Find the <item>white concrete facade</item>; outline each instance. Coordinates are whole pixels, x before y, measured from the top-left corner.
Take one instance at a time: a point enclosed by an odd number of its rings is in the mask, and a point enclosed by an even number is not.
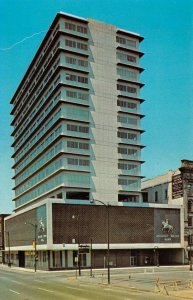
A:
[[[140,136],[143,131],[140,126],[140,120],[143,116],[140,112],[140,105],[144,100],[140,98],[140,89],[143,85],[140,81],[140,74],[143,70],[139,65],[140,57],[144,54],[139,51],[139,44],[143,39],[140,35],[119,29],[115,26],[91,19],[86,19],[63,13],[59,13],[54,20],[17,90],[11,101],[13,108],[12,112],[13,118],[14,154],[15,206],[15,211],[22,209],[46,198],[61,198],[65,203],[84,204],[89,204],[91,200],[99,200],[112,205],[122,205],[129,202],[141,202],[141,141]]]
[[[113,205],[117,204],[118,179],[118,171],[117,167],[118,157],[117,146],[118,142],[117,133],[117,93],[115,88],[117,79],[116,60],[116,27],[100,22],[92,20],[89,20],[89,27],[91,38],[93,42],[90,47],[91,57],[91,69],[93,72],[93,79],[91,75],[92,98],[91,121],[91,134],[92,154],[93,152],[92,161],[93,171],[91,175],[94,188],[92,195],[93,199],[98,199],[106,202],[112,203]]]

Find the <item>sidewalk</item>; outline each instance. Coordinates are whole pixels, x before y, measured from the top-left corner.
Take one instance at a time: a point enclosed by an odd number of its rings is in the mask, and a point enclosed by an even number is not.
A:
[[[193,273],[189,271],[189,266],[165,266],[161,267],[154,267],[156,268],[148,267],[144,268],[144,267],[120,269],[111,269],[111,288],[115,288],[127,290],[139,291],[151,293],[155,293],[155,295],[159,295],[168,296],[185,299],[193,299],[193,286],[192,284],[192,288],[187,286],[191,279],[193,284]],[[93,284],[103,286],[107,286],[107,272],[103,269],[99,270],[93,270],[94,277],[89,277],[88,274],[77,278],[73,277],[66,279],[69,282],[77,281],[81,286],[81,283]],[[175,273],[176,277],[181,278],[186,274],[187,276],[182,279],[183,285],[178,284],[178,285],[175,289],[171,287],[167,288],[167,294],[165,290],[158,292],[155,288],[157,278],[161,277],[165,278],[165,272],[167,275],[169,271]],[[171,280],[166,280],[166,287],[168,282]]]
[[[172,269],[177,271],[178,270],[184,270],[188,271],[189,269],[189,265],[174,265],[170,266],[158,266],[160,267],[154,266],[133,267],[117,268],[111,268],[111,272],[113,273],[117,273],[117,272],[121,273],[122,272],[120,271],[125,272],[125,270],[129,271],[129,273],[143,273],[160,272],[164,272]],[[0,263],[0,268],[4,268],[11,269],[20,270],[28,272],[34,272],[34,269],[32,268],[24,268],[18,267],[14,265],[10,265],[12,266],[10,267],[7,266],[9,265]],[[46,272],[50,273],[57,272],[55,273],[64,272],[75,272],[75,269],[67,270],[58,270],[54,271],[42,270],[38,270],[37,268],[37,272]],[[103,272],[105,273],[107,269],[101,268],[103,269],[93,269],[93,273]],[[82,269],[80,270],[84,273],[90,272],[90,269]]]
[[[9,266],[6,264],[2,264],[1,262],[0,266],[0,270],[1,269],[5,270],[10,271],[8,270],[13,271],[24,272],[35,273],[34,269],[28,268],[24,268],[18,267],[13,265]],[[50,273],[50,271],[42,270],[36,270],[37,273]]]
[[[155,295],[162,295],[166,296],[168,291],[168,295],[174,297],[184,299],[193,299],[193,289],[182,286],[178,286],[174,288],[170,286],[167,286],[167,281],[166,279],[167,292],[163,289],[160,293],[155,289],[156,279],[160,277],[164,278],[167,273],[172,272],[180,278],[184,276],[184,274],[188,277],[182,280],[187,280],[193,279],[193,272],[189,272],[189,266],[162,266],[160,267],[143,267],[121,268],[111,269],[111,288],[126,289],[131,290],[148,292],[155,293]],[[21,268],[14,266],[9,267],[5,265],[0,264],[0,268],[7,271],[22,272],[27,272],[36,274],[46,274],[51,276],[53,274],[58,274],[57,279],[59,281],[62,283],[67,282],[73,285],[79,285],[83,284],[94,285],[107,286],[107,269],[94,269],[92,272],[94,276],[90,276],[90,269],[81,270],[81,276],[79,277],[75,270],[71,270],[49,271],[39,270],[35,273],[33,269]]]
[[[132,275],[130,279],[128,275],[124,280],[123,278],[119,280],[115,277],[114,278],[114,274],[111,274],[111,289],[118,289],[127,290],[138,291],[146,293],[151,293],[155,294],[155,298],[156,300],[156,295],[162,296],[168,296],[168,300],[171,296],[172,297],[184,299],[193,299],[193,288],[187,287],[188,286],[188,280],[186,280],[187,284],[182,286],[178,285],[177,287],[167,287],[167,293],[165,289],[164,289],[160,292],[156,289],[155,288],[156,281],[156,277],[152,278],[152,280],[148,280],[148,285],[145,280],[143,281],[137,280],[139,281],[132,280]],[[72,284],[76,285],[76,284],[81,286],[81,284],[86,285],[84,284],[95,285],[106,287],[108,286],[107,281],[107,274],[99,274],[92,277],[86,276],[84,275],[80,277],[71,277],[63,279],[63,283],[65,281]],[[161,272],[164,272],[163,268]],[[167,280],[166,282],[166,287],[167,285]],[[157,275],[156,273],[153,274]],[[182,270],[184,269],[183,267]]]

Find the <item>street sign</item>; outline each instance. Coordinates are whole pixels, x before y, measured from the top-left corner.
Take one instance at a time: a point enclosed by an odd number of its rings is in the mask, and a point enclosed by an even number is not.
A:
[[[79,247],[79,254],[85,254],[90,252],[90,245],[84,244],[80,244]]]
[[[79,248],[85,248],[83,249],[87,248],[90,248],[90,245],[86,244],[81,244],[80,243]]]

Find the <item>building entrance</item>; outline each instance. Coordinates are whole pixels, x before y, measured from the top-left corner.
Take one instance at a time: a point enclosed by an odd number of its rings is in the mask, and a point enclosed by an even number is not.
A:
[[[130,266],[136,266],[137,264],[137,257],[135,256],[130,256]]]
[[[23,267],[24,269],[25,265],[25,252],[23,251],[18,251],[18,255],[19,267]]]

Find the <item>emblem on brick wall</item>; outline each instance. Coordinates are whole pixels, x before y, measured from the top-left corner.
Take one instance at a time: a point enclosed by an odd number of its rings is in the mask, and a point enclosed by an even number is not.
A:
[[[45,231],[45,225],[42,218],[40,218],[39,223],[39,234],[42,235]]]
[[[46,229],[45,225],[43,221],[43,220],[42,216],[39,220],[38,225],[38,237],[42,243],[43,242],[44,242],[47,236],[46,233]]]
[[[169,220],[168,219],[164,219],[166,220],[162,221],[162,231],[163,233],[172,234],[174,230],[174,228],[170,223],[169,225]]]

